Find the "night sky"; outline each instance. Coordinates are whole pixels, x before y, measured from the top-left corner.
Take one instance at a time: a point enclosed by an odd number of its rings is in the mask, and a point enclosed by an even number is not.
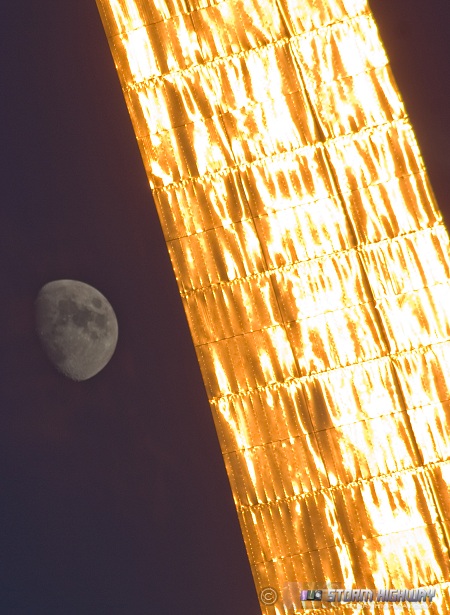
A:
[[[163,237],[99,15],[94,0],[27,0],[2,4],[1,60],[0,357],[0,614],[7,615],[259,615],[259,607],[210,411]],[[373,8],[444,215],[450,223],[450,8],[448,0],[371,0]],[[119,340],[115,355],[105,369],[92,379],[78,384],[57,373],[42,352],[34,330],[34,300],[43,283],[62,278],[78,279],[96,287],[111,301],[119,322]]]

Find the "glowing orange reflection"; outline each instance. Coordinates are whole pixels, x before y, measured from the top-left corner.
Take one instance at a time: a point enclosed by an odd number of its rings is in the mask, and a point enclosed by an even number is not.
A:
[[[436,612],[450,611],[448,549],[449,462],[450,336],[449,240],[430,190],[424,166],[368,6],[364,0],[153,0],[97,0],[106,29],[161,220],[215,420],[257,589],[272,586],[282,594],[286,582],[304,581],[325,587],[332,583],[363,588],[436,586]],[[268,614],[288,612],[286,604],[261,607]],[[303,612],[302,603],[293,601],[289,612]],[[341,612],[357,612],[349,604]]]

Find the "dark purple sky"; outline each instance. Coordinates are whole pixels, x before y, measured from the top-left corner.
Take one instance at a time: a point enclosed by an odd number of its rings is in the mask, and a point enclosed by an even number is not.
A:
[[[0,308],[0,614],[11,615],[258,615],[259,608],[217,439],[178,292],[123,98],[94,0],[25,0],[5,4],[2,10],[1,63],[1,109]],[[449,0],[371,0],[441,206],[450,221],[450,72]],[[34,332],[33,301],[42,284],[59,278],[73,278],[92,284],[108,297],[119,319],[119,343],[114,357],[102,373],[83,383],[74,383],[59,375],[43,356]]]

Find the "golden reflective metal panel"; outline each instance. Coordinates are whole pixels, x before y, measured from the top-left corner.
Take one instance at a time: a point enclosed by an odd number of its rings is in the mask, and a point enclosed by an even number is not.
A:
[[[450,613],[449,574],[450,435],[450,332],[449,239],[436,206],[420,154],[369,9],[365,0],[97,0],[155,199],[216,424],[257,590],[270,586],[280,593],[275,605],[261,605],[263,614],[303,613],[303,604],[289,593],[288,583],[303,582],[318,587],[334,582],[344,587],[387,588],[435,586],[438,592],[431,610]],[[356,605],[340,605],[338,612],[356,613]]]

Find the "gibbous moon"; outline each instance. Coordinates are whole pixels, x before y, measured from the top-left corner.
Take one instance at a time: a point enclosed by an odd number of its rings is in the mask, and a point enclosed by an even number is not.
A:
[[[42,345],[49,359],[59,371],[73,380],[80,381],[91,378],[104,368],[113,355],[118,340],[118,323],[113,309],[108,301],[98,290],[83,282],[71,280],[57,280],[45,284],[40,290],[36,300],[36,329]]]

